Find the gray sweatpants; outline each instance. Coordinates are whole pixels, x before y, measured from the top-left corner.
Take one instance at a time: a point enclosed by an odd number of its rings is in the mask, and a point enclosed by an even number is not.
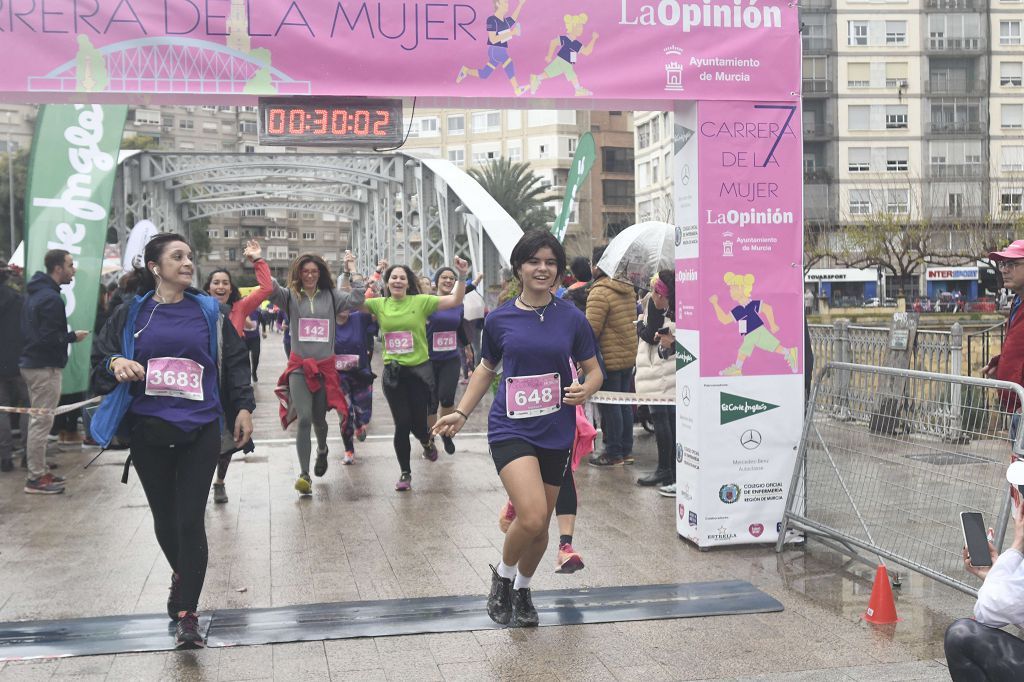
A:
[[[316,435],[318,449],[325,450],[328,427],[326,417],[327,408],[326,389],[322,386],[314,395],[309,391],[302,371],[294,371],[289,376],[290,399],[297,416],[298,426],[296,437],[296,445],[301,473],[308,474],[311,455],[311,425]]]

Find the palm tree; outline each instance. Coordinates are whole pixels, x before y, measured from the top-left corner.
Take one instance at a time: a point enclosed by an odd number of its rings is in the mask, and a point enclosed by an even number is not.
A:
[[[483,167],[471,168],[468,172],[502,207],[519,225],[525,232],[533,229],[548,230],[555,217],[554,211],[545,205],[541,198],[546,192],[546,187],[542,184],[542,179],[524,162],[513,162],[503,157],[489,163]]]

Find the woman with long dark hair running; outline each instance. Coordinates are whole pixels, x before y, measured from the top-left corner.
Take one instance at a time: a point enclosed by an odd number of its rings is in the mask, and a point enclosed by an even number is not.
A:
[[[334,409],[344,418],[348,413],[348,407],[341,389],[335,363],[335,347],[337,314],[357,308],[364,300],[363,292],[345,287],[355,258],[347,252],[341,288],[334,289],[334,280],[325,261],[318,255],[309,253],[298,256],[291,266],[288,289],[284,289],[275,283],[275,290],[269,300],[286,311],[290,336],[289,361],[278,383],[279,387],[287,386],[290,404],[298,420],[296,444],[300,473],[293,487],[303,496],[313,493],[309,471],[311,453],[311,429],[315,432],[318,447],[314,473],[321,478],[328,469],[327,425],[326,416],[328,409]]]
[[[548,526],[569,459],[575,432],[575,406],[583,403],[600,388],[603,377],[597,358],[596,340],[586,317],[570,302],[555,298],[550,291],[565,270],[566,258],[562,245],[548,232],[532,231],[525,234],[514,248],[509,261],[522,293],[490,313],[485,320],[480,364],[454,413],[438,420],[433,431],[454,438],[488,389],[499,363],[502,367],[502,382],[488,416],[488,441],[496,469],[517,513],[507,531],[498,567],[492,567],[491,588],[487,604],[488,615],[497,623],[518,626],[537,626],[539,618],[531,600],[530,581],[548,545]],[[586,378],[582,385],[571,378],[570,361],[574,360],[582,366]]]
[[[92,351],[92,390],[107,395],[91,421],[91,436],[105,448],[117,432],[130,434],[130,460],[136,469],[152,513],[157,540],[173,572],[167,613],[176,623],[176,645],[182,649],[204,646],[196,613],[209,557],[203,514],[220,449],[222,425],[226,423],[237,447],[248,441],[252,432],[251,412],[255,409],[247,350],[229,320],[227,308],[192,287],[193,251],[180,235],[164,233],[154,236],[144,248],[144,268],[136,269],[139,295],[116,310],[97,338]]]
[[[450,310],[461,306],[465,291],[465,281],[469,266],[465,260],[456,257],[455,266],[459,274],[452,293],[443,297],[420,293],[416,277],[406,265],[391,265],[382,277],[385,284],[384,297],[367,299],[364,308],[377,318],[384,342],[382,386],[392,414],[395,426],[394,447],[401,475],[394,488],[401,492],[411,490],[410,433],[423,445],[423,457],[434,462],[438,455],[429,433],[427,419],[433,388],[433,370],[430,363],[426,330],[427,318],[438,311]]]
[[[255,382],[260,351],[260,341],[258,334],[253,340],[247,332],[246,322],[251,320],[252,314],[258,310],[261,303],[273,292],[274,282],[268,265],[262,257],[261,247],[256,240],[249,240],[246,245],[243,254],[253,265],[259,287],[243,298],[229,271],[222,269],[215,269],[208,274],[203,290],[224,305],[230,306],[229,320],[238,334],[244,338],[249,353],[252,378]],[[238,449],[225,444],[224,451],[220,453],[216,476],[213,484],[214,502],[218,504],[228,503],[228,498],[224,480],[233,455]]]

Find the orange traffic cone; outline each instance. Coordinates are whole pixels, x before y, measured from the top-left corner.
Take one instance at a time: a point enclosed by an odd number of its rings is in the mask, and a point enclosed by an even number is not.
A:
[[[875,624],[891,624],[899,621],[896,610],[891,586],[886,567],[880,564],[877,569],[868,607],[863,617],[865,621]]]

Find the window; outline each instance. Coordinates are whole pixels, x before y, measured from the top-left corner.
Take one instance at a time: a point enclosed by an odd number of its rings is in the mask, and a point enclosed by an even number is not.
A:
[[[219,236],[219,231],[216,229],[209,229],[208,232],[208,236],[211,238],[218,238]]]
[[[181,129],[194,129],[194,123],[192,119],[180,119],[178,122],[178,127]]]
[[[886,129],[904,129],[908,128],[908,109],[907,105],[885,105],[885,115]]]
[[[907,39],[907,21],[885,21],[886,33],[886,45],[906,45]]]
[[[1024,75],[1024,62],[1000,62],[1000,85],[1007,87],[1022,87],[1022,75]]]
[[[660,182],[660,160],[657,156],[651,159],[651,182],[656,183]]]
[[[908,171],[909,163],[909,148],[905,147],[890,147],[886,149],[886,172],[904,172]]]
[[[848,21],[848,45],[853,46],[868,46],[869,22],[861,21]]]
[[[312,241],[316,239],[316,233],[312,232],[302,232],[302,241]]]
[[[331,241],[331,242],[335,241],[337,236],[335,232],[327,231],[323,236],[324,241]]]
[[[205,132],[215,132],[218,130],[219,126],[217,122],[208,122],[210,121],[202,123],[202,130]]]
[[[508,110],[506,113],[506,117],[507,127],[510,129],[520,129],[522,126],[522,112],[519,110]]]
[[[627,173],[632,172],[634,168],[634,149],[626,147],[601,147],[604,172]]]
[[[465,147],[460,147],[458,148],[449,148],[447,152],[448,160],[452,163],[460,167],[465,165]]]
[[[964,202],[962,193],[947,193],[946,214],[949,217],[961,217],[963,213]]]
[[[256,151],[256,147],[255,145],[245,144],[244,147],[243,151],[246,153],[255,153]]]
[[[848,109],[849,117],[848,126],[850,131],[865,131],[870,130],[870,105],[850,105]]]
[[[850,190],[849,195],[849,211],[850,215],[867,215],[871,213],[871,207],[870,192],[867,190]]]
[[[501,120],[501,114],[497,111],[486,111],[482,112],[474,112],[472,115],[473,132],[488,132],[500,130]]]
[[[571,155],[575,153],[577,142],[577,138],[568,138],[567,142],[568,152]]]
[[[498,151],[493,149],[487,150],[477,150],[475,147],[472,154],[472,160],[474,164],[481,165],[497,159],[499,155]]]
[[[257,125],[256,121],[240,120],[238,124],[238,132],[242,134],[257,134]]]
[[[888,62],[885,64],[886,88],[894,88],[905,87],[908,82],[908,62]]]
[[[507,155],[510,161],[517,162],[521,160],[522,156],[522,152],[520,142],[513,143],[509,142],[507,145]]]
[[[636,133],[637,147],[640,149],[650,146],[651,142],[650,131],[650,121],[637,126]]]
[[[161,116],[159,110],[137,109],[135,111],[135,125],[149,125],[156,126],[161,124]]]
[[[659,118],[656,117],[650,121],[651,131],[651,140],[652,144],[658,143],[660,140],[660,133],[661,127]]]
[[[217,106],[203,105],[199,108],[204,111],[215,112],[217,111]]]
[[[604,203],[608,205],[623,206],[635,206],[635,195],[634,182],[625,180],[603,180],[602,182]]]
[[[1000,193],[1000,207],[1003,212],[1008,212],[1018,213],[1024,211],[1024,190],[1020,189],[1013,189]]]
[[[886,195],[886,209],[888,213],[904,215],[909,213],[909,189],[888,189]]]
[[[848,77],[848,87],[853,88],[865,88],[870,87],[870,63],[866,62],[849,62],[847,71]]]
[[[461,135],[465,133],[465,116],[461,114],[457,115],[448,115],[447,120],[447,131],[449,135]]]
[[[1007,20],[999,22],[1000,38],[1000,46],[1017,46],[1021,45],[1021,20]]]
[[[1024,104],[1001,104],[1001,127],[1005,129],[1019,129],[1024,127]]]
[[[236,261],[238,258],[238,250],[235,248],[230,248],[226,250],[226,257],[228,261]]]
[[[439,132],[439,121],[438,117],[424,117],[419,120],[419,135],[423,137],[436,137]]]
[[[848,153],[848,169],[850,173],[863,172],[870,172],[870,148],[864,147],[850,147]]]
[[[547,144],[540,144],[538,147],[538,152],[537,157],[541,159],[547,158],[548,154],[547,149]]]
[[[215,250],[212,250],[207,254],[206,259],[209,261],[218,261],[221,259],[221,255],[219,251]]]
[[[268,260],[287,260],[289,254],[287,246],[267,246],[267,256]]]
[[[1001,150],[1001,159],[1000,170],[1004,172],[1009,172],[1024,171],[1024,146],[1004,146]]]
[[[279,228],[270,228],[266,230],[266,237],[270,239],[287,239],[287,230]]]
[[[249,209],[245,209],[240,213],[244,217],[266,217],[266,210],[262,208],[251,208]],[[237,236],[236,234],[231,236]]]

